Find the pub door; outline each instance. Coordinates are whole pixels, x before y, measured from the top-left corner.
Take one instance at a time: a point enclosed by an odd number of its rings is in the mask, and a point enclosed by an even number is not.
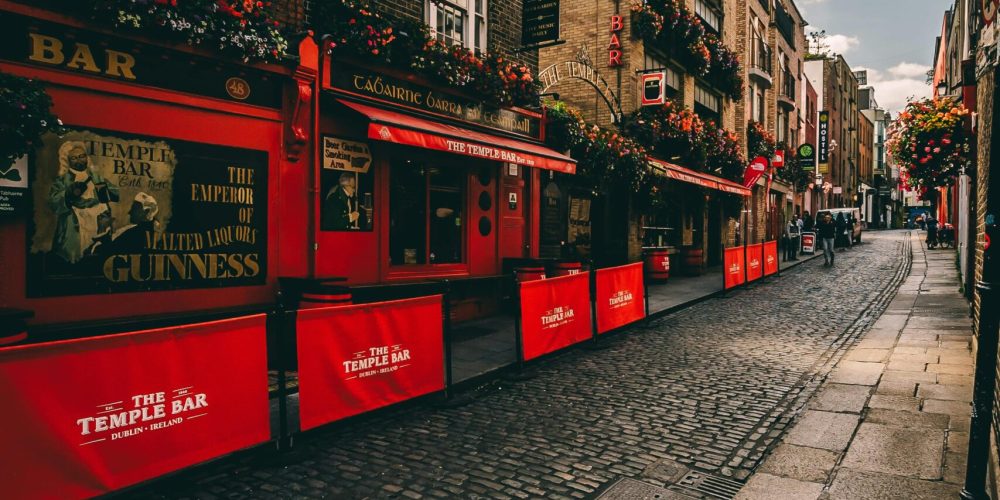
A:
[[[526,223],[526,216],[528,212],[528,195],[529,191],[527,180],[530,175],[527,168],[514,164],[502,163],[501,168],[499,188],[500,192],[499,201],[499,247],[501,259],[506,258],[530,258],[530,225]]]

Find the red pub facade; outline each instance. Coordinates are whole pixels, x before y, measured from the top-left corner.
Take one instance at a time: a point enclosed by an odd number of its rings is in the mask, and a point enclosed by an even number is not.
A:
[[[575,172],[572,159],[544,147],[544,118],[539,111],[497,107],[395,70],[331,58],[308,36],[294,49],[297,64],[239,64],[196,49],[128,36],[48,10],[0,1],[4,46],[0,54],[0,71],[44,81],[66,133],[48,135],[35,153],[24,159],[30,180],[20,212],[0,220],[0,249],[5,261],[0,307],[31,312],[29,340],[72,338],[77,325],[116,323],[115,329],[128,329],[131,322],[177,314],[265,309],[276,302],[279,278],[343,278],[348,286],[501,275],[504,260],[538,257],[540,180],[541,171]],[[93,207],[73,207],[65,194],[82,175],[71,168],[74,158],[88,167]]]

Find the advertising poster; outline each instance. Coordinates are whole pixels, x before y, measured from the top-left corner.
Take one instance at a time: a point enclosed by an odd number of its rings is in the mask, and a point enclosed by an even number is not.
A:
[[[0,441],[4,497],[9,498],[83,498],[96,496],[270,440],[265,325],[265,315],[247,317],[131,333],[0,349],[0,400],[4,401]]]
[[[321,202],[320,225],[322,231],[372,231],[374,215],[374,179],[371,170],[372,156],[367,143],[323,136],[323,161],[321,175]]]
[[[754,245],[748,245],[746,248],[746,258],[747,282],[752,282],[761,279],[763,276],[763,244],[759,243]]]
[[[643,262],[622,266],[596,270],[596,316],[597,332],[601,334],[645,318],[644,290],[643,281]]]
[[[591,338],[592,331],[589,282],[589,271],[573,275],[520,283],[522,352],[524,361],[530,360]]]
[[[733,247],[724,250],[724,285],[727,290],[745,283],[744,258],[744,247]]]
[[[27,158],[22,156],[12,164],[5,167],[0,166],[0,217],[7,215],[12,215],[22,212],[26,204],[26,194],[28,190],[28,163]]]
[[[764,265],[764,276],[769,276],[777,273],[779,269],[779,258],[777,241],[771,241],[764,243],[763,253]]]
[[[811,254],[815,253],[816,249],[816,234],[813,232],[803,232],[801,237],[802,241],[802,252],[805,253]]]
[[[297,348],[299,375],[300,424],[303,431],[331,422],[444,389],[444,355],[442,309],[442,295],[426,297],[388,302],[305,310],[299,311],[297,319]]]
[[[28,295],[33,297],[264,284],[266,278],[267,194],[267,152],[85,129],[72,128],[63,136],[47,135],[35,154],[31,195],[33,212],[28,229],[29,252],[27,265]]]

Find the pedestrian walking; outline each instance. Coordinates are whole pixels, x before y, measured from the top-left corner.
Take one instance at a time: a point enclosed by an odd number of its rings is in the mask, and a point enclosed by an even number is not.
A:
[[[813,218],[808,210],[804,212],[803,227],[804,231],[810,232],[814,230],[814,222]]]
[[[843,212],[837,214],[835,222],[835,248],[840,248],[842,252],[847,245],[846,238],[847,225]]]
[[[827,213],[817,222],[816,227],[818,234],[823,246],[825,266],[832,266],[835,258],[834,249],[834,244],[836,232],[836,227],[831,214]]]
[[[859,221],[851,214],[849,214],[845,217],[846,221],[846,241],[848,247],[853,248],[854,240],[854,236],[853,236],[855,225]]]

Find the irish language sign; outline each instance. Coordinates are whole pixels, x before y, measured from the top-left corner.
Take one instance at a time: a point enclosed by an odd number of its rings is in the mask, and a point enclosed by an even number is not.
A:
[[[4,495],[10,498],[80,498],[96,496],[262,442],[270,438],[264,314],[221,321],[108,336],[0,349],[0,397],[5,403],[0,434],[0,460],[4,465]]]
[[[33,223],[29,225],[28,294],[35,297],[80,294],[263,284],[266,277],[267,152],[76,128],[62,136],[48,135],[35,155],[32,191]]]

